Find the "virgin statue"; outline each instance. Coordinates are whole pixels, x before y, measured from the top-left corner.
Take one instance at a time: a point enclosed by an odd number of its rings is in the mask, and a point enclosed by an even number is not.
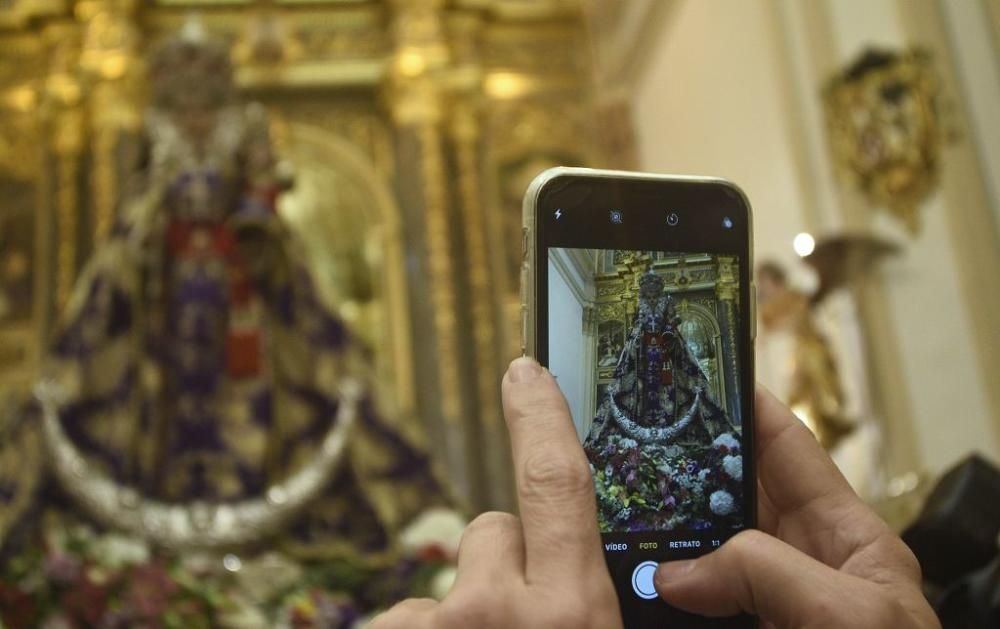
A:
[[[448,546],[426,530],[437,522],[452,531],[458,526],[445,509],[450,502],[411,426],[394,423],[370,395],[370,352],[320,299],[275,208],[287,180],[279,175],[263,110],[237,102],[227,50],[191,25],[156,49],[150,60],[151,105],[146,118],[146,158],[120,205],[117,225],[83,271],[51,344],[36,407],[0,433],[0,619],[9,626],[32,626],[54,616],[72,626],[350,626],[365,614],[424,587],[435,565],[446,563]]]
[[[603,531],[671,530],[677,528],[702,529],[720,521],[738,521],[742,460],[740,452],[740,431],[711,393],[707,377],[682,334],[682,322],[660,276],[650,271],[640,276],[637,312],[616,365],[613,380],[609,385],[584,443],[597,487],[599,518]]]

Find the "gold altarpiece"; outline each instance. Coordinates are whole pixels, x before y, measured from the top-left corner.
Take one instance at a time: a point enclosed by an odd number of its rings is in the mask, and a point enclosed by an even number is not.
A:
[[[281,209],[315,268],[324,296],[373,348],[385,400],[424,427],[440,461],[473,509],[513,507],[506,443],[499,402],[499,380],[508,360],[518,353],[518,271],[521,259],[520,197],[529,180],[545,167],[557,164],[622,166],[631,149],[606,132],[620,126],[620,109],[595,106],[584,16],[578,2],[567,0],[155,0],[0,0],[0,279],[0,390],[8,410],[30,388],[46,338],[83,263],[107,234],[136,155],[145,97],[144,57],[153,44],[179,29],[195,13],[207,31],[229,43],[243,97],[264,104],[271,118],[274,138],[295,179],[294,189],[281,200]]]

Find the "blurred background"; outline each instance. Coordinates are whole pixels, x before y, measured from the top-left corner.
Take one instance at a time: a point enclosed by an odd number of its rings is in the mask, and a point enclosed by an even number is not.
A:
[[[964,470],[980,501],[997,493],[1000,420],[1000,4],[995,0],[64,0],[0,0],[0,493],[6,502],[0,533],[7,561],[35,543],[22,530],[59,505],[45,549],[80,516],[98,537],[122,527],[142,548],[226,559],[225,574],[244,573],[255,539],[230,537],[211,544],[195,523],[180,543],[119,515],[147,499],[192,509],[263,496],[281,508],[285,478],[325,452],[281,427],[299,408],[275,403],[264,419],[245,411],[224,414],[230,434],[261,432],[252,444],[222,439],[188,471],[202,483],[193,490],[145,482],[188,452],[139,444],[155,424],[173,436],[170,381],[182,368],[138,341],[103,352],[101,341],[116,320],[131,338],[189,338],[196,350],[219,346],[227,403],[247,405],[256,391],[280,389],[310,346],[328,348],[334,357],[308,374],[312,408],[343,397],[336,388],[351,374],[362,371],[380,436],[351,449],[392,461],[423,459],[445,486],[433,499],[396,498],[355,464],[351,489],[370,500],[390,546],[419,507],[446,503],[459,519],[487,509],[514,509],[506,436],[498,403],[500,376],[520,348],[521,197],[530,179],[548,166],[573,165],[727,177],[745,189],[754,207],[759,314],[758,376],[812,428],[857,490],[900,531],[914,522],[929,490],[950,469]],[[31,391],[36,382],[61,379],[72,400],[106,399],[96,375],[123,364],[141,381],[127,403],[80,420],[86,431],[48,429]],[[225,492],[208,459],[264,452],[277,431],[293,446],[286,465]],[[206,333],[169,327],[187,306],[185,275],[218,263],[225,285]],[[61,473],[51,461],[55,439],[79,466]],[[86,492],[91,472],[118,488],[101,499]],[[353,599],[361,613],[393,599],[383,592]],[[350,507],[331,508],[351,546]],[[310,536],[286,524],[265,527],[268,535]],[[334,436],[338,422],[316,410],[316,426]],[[232,261],[229,230],[253,264]],[[350,338],[325,344],[323,332],[341,326]],[[315,490],[295,515],[316,513]],[[990,554],[941,575],[946,581]],[[101,298],[102,281],[121,289]]]

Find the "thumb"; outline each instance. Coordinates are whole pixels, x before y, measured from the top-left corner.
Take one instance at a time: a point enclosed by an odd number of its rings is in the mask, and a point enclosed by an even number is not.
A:
[[[677,561],[659,565],[655,577],[656,589],[665,601],[686,611],[711,617],[730,616],[743,612],[757,615],[781,627],[805,626],[818,620],[817,613],[821,611],[831,626],[854,626],[837,620],[839,610],[845,607],[843,600],[850,600],[849,591],[857,586],[854,579],[823,564],[780,540],[756,530],[749,530],[736,535],[717,550],[694,560]]]

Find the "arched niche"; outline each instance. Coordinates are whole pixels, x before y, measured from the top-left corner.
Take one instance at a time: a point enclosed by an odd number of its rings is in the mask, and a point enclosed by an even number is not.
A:
[[[275,140],[279,154],[289,165],[294,178],[294,186],[279,199],[279,209],[312,272],[321,299],[344,319],[355,334],[373,349],[380,399],[394,401],[400,411],[406,413],[414,410],[411,338],[409,332],[407,287],[404,275],[404,262],[400,212],[390,189],[369,158],[356,145],[325,129],[305,123],[280,121],[276,121]]]

